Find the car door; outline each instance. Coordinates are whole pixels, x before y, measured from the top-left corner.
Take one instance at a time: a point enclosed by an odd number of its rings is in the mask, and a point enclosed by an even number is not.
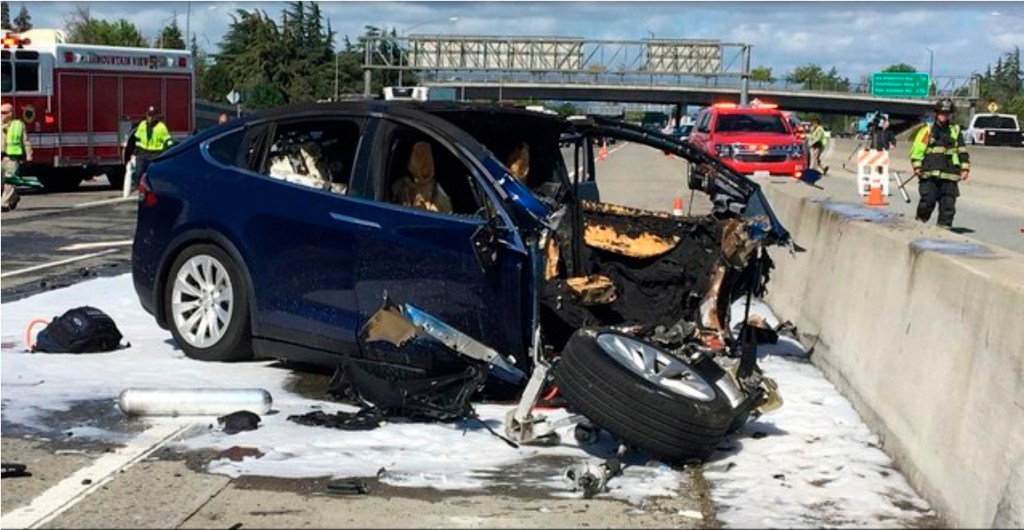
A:
[[[210,190],[224,197],[223,205],[243,215],[219,217],[232,219],[226,230],[234,234],[244,255],[253,281],[256,331],[264,338],[335,353],[355,352],[355,334],[360,324],[354,286],[359,227],[347,221],[346,212],[354,208],[343,187],[365,170],[363,150],[367,121],[359,117],[306,116],[300,119],[282,119],[251,130],[245,145],[259,145],[249,156],[249,169],[237,171],[233,182],[225,182],[220,190]],[[314,188],[315,176],[333,181]],[[245,201],[244,209],[230,203]]]
[[[373,220],[363,219],[367,226],[366,236],[358,248],[356,287],[360,315],[365,319],[381,307],[385,297],[396,303],[413,305],[501,353],[524,360],[526,349],[526,319],[531,309],[526,302],[530,287],[527,252],[509,216],[505,213],[489,179],[484,177],[485,166],[438,132],[409,122],[400,123],[382,119],[378,128],[371,170],[372,182],[362,194],[375,208]],[[396,185],[405,175],[413,147],[417,142],[427,142],[435,162],[437,182],[451,199],[453,213],[431,211],[395,202]],[[494,263],[483,263],[474,247],[474,238],[494,229],[496,253]]]

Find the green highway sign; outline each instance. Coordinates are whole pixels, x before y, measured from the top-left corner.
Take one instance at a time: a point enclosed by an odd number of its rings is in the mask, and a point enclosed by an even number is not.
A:
[[[925,73],[909,72],[877,72],[872,75],[871,92],[873,96],[897,98],[928,98],[930,84],[929,75]]]

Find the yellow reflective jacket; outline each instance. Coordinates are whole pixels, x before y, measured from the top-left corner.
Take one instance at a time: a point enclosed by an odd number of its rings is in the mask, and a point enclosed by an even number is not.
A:
[[[138,126],[135,133],[136,147],[151,152],[161,152],[171,145],[172,139],[167,126],[161,121],[157,122],[150,131],[147,121],[143,120]]]

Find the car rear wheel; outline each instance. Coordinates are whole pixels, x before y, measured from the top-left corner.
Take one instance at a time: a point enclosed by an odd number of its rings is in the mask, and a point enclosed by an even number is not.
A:
[[[725,436],[735,414],[725,394],[699,366],[692,365],[651,345],[624,334],[608,331],[583,330],[573,335],[563,351],[555,372],[562,395],[574,409],[627,443],[650,452],[653,456],[672,462],[681,462],[706,459]]]
[[[44,170],[40,170],[36,176],[39,182],[47,192],[64,192],[76,190],[84,179],[84,175],[81,169],[75,168],[49,168]]]
[[[172,265],[165,287],[165,313],[174,337],[187,356],[196,360],[226,362],[247,360],[253,357],[251,345],[248,294],[237,265],[226,252],[214,245],[202,244],[189,247],[178,256]]]

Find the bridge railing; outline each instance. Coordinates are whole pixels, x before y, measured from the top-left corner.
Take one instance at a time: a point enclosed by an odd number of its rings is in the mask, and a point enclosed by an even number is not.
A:
[[[371,70],[414,72],[417,79],[426,83],[537,83],[571,85],[608,85],[665,87],[674,86],[740,89],[746,76],[751,89],[792,92],[871,94],[869,78],[855,82],[828,79],[821,84],[792,83],[785,80],[757,81],[750,78],[750,45],[712,40],[680,39],[602,40],[567,37],[412,35],[406,36],[372,35],[364,38],[365,49],[364,68]],[[978,85],[971,76],[935,76],[931,96],[977,99]]]

